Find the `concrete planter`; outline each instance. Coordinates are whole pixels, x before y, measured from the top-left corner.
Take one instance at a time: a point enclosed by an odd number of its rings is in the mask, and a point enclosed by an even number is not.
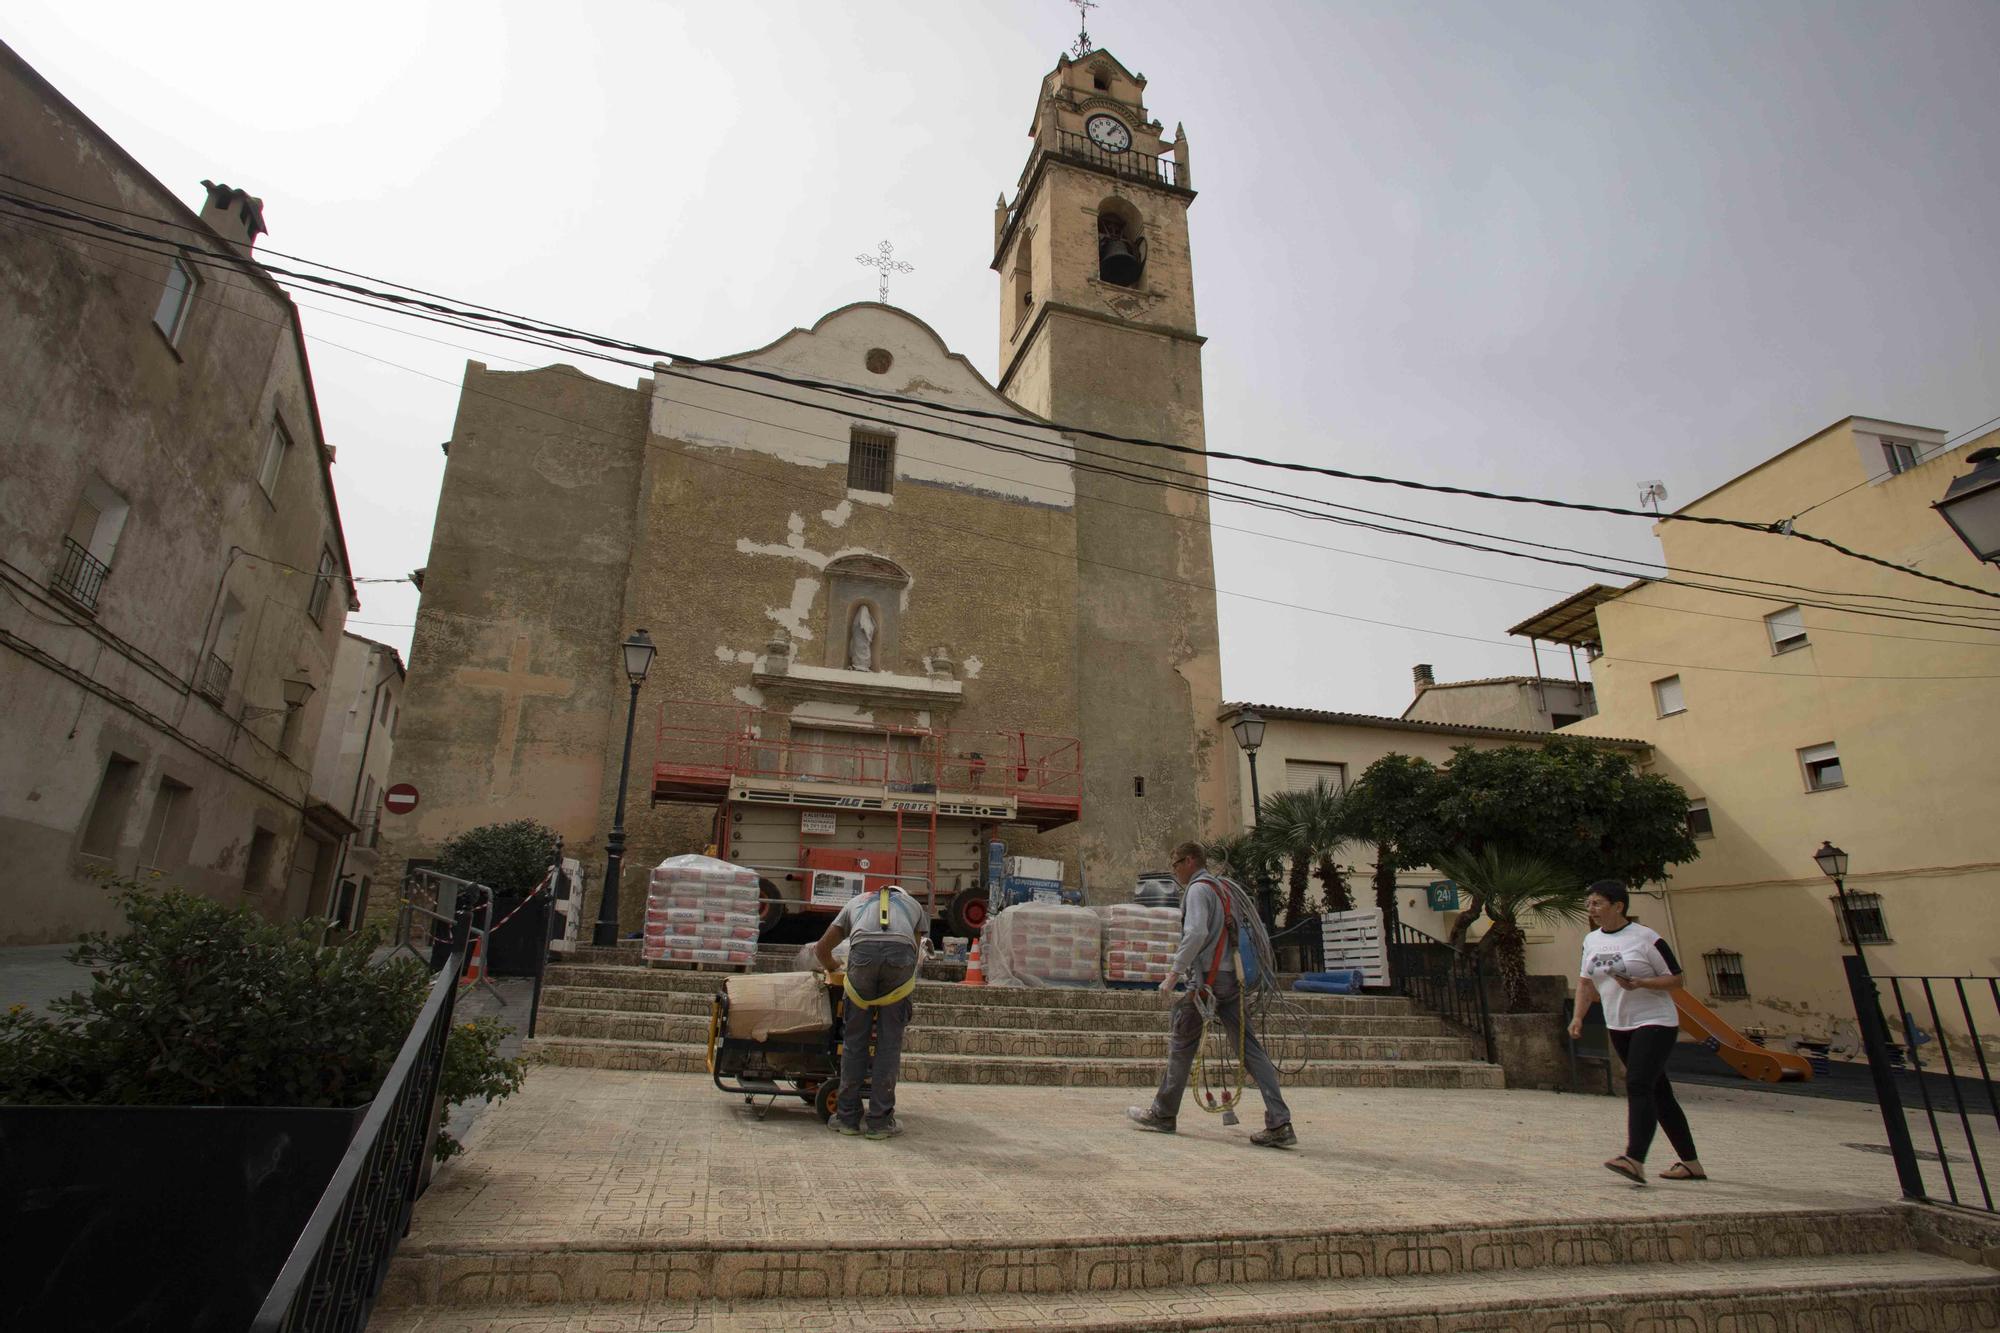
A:
[[[231,1333],[246,1327],[305,1225],[367,1110],[351,1108],[0,1106],[0,1287],[0,1328],[95,1330],[162,1329]]]

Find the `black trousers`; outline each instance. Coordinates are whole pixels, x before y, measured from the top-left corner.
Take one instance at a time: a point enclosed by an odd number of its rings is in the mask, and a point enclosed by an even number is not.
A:
[[[1626,1156],[1643,1164],[1657,1128],[1663,1130],[1682,1161],[1698,1160],[1695,1145],[1687,1120],[1676,1099],[1666,1073],[1667,1062],[1678,1040],[1678,1026],[1650,1025],[1628,1030],[1611,1030],[1609,1036],[1627,1070],[1628,1132]]]

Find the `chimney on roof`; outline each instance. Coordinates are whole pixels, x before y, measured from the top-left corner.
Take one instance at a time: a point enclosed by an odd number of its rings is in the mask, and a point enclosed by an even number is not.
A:
[[[253,248],[257,236],[267,232],[263,214],[263,201],[240,189],[204,179],[207,199],[200,218],[246,256]]]
[[[1417,664],[1413,669],[1414,684],[1419,692],[1436,684],[1432,664]]]

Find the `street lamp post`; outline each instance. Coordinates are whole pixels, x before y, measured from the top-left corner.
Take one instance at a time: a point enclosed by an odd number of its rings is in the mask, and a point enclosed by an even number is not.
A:
[[[619,884],[624,846],[624,812],[638,695],[657,649],[644,628],[638,630],[621,645],[624,667],[630,683],[627,724],[612,828],[606,842],[606,868],[597,921],[593,933],[593,945],[600,947],[616,946],[619,923]]]
[[[1258,781],[1257,756],[1266,728],[1265,720],[1253,709],[1243,709],[1231,728],[1240,747],[1247,754],[1253,803],[1253,828],[1261,828],[1261,795]],[[1270,889],[1260,874],[1257,889],[1267,925],[1275,923],[1275,905],[1270,899]]]
[[[2000,448],[1988,447],[1972,451],[1965,460],[1975,465],[1973,470],[1953,480],[1944,497],[1933,506],[1978,560],[1989,563],[2000,563]]]
[[[1878,992],[1867,963],[1857,926],[1843,884],[1849,865],[1849,855],[1828,840],[1813,855],[1818,867],[1836,886],[1838,909],[1853,951],[1842,960],[1890,1151],[1905,1198],[1925,1198],[1922,1178],[1889,1059],[1887,1030]]]

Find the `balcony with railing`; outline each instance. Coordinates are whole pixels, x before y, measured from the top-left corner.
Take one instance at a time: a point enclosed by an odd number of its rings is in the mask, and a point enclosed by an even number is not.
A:
[[[109,566],[67,535],[63,540],[63,548],[51,577],[51,585],[54,590],[85,610],[94,611],[103,584],[109,572]]]
[[[233,675],[232,665],[214,653],[210,653],[206,657],[199,681],[199,693],[218,704],[223,703],[226,698]]]
[[[1109,151],[1082,134],[1056,129],[1052,153],[1059,158],[1124,177],[1176,189],[1187,189],[1176,162],[1130,149],[1120,152]]]
[[[945,731],[883,726],[847,733],[755,707],[670,700],[661,706],[657,727],[652,800],[656,803],[718,804],[731,799],[783,800],[789,803],[915,811],[1007,818],[1048,829],[1079,818],[1082,784],[1081,744],[1074,738],[1019,731]]]

